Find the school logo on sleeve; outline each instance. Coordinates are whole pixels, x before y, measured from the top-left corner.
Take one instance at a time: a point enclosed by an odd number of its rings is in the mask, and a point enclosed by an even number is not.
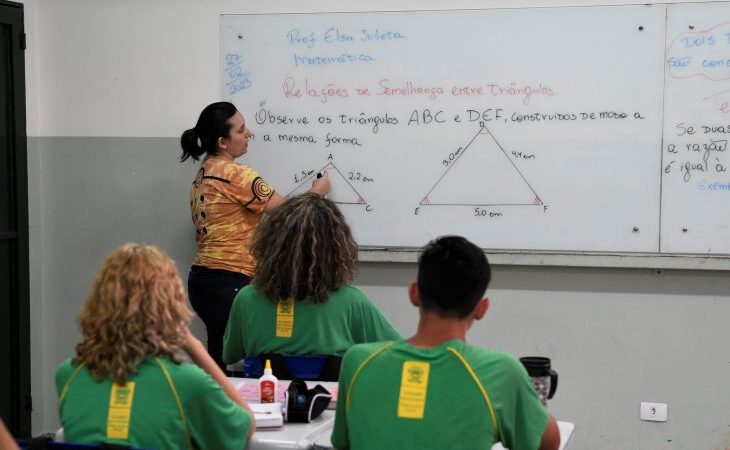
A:
[[[107,437],[115,439],[128,439],[129,433],[129,427],[131,419],[131,412],[134,394],[135,382],[128,382],[123,387],[114,382],[111,390],[107,423]]]
[[[294,309],[295,303],[292,299],[284,301],[279,301],[277,304],[276,333],[276,337],[281,337],[290,338],[292,334],[294,319]]]
[[[398,417],[410,419],[423,419],[427,393],[430,364],[426,362],[414,361],[405,361],[403,365],[398,407]]]
[[[252,190],[254,195],[259,198],[265,198],[270,196],[272,192],[271,187],[260,177],[256,177],[252,182]]]

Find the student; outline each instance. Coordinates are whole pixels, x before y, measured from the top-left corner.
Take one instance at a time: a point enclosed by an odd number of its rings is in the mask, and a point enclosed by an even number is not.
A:
[[[0,450],[14,450],[19,448],[15,440],[6,428],[1,418],[0,421]]]
[[[257,264],[252,284],[241,290],[234,300],[224,339],[223,361],[233,364],[245,357],[263,354],[301,355],[325,355],[342,356],[352,344],[397,339],[401,336],[367,297],[358,289],[351,285],[356,264],[357,248],[345,219],[334,203],[315,194],[306,193],[289,199],[270,214],[257,228],[252,247]]]
[[[188,329],[191,313],[187,307],[183,286],[173,261],[161,250],[153,246],[126,243],[110,253],[100,268],[78,318],[83,338],[76,348],[76,356],[63,362],[56,371],[56,385],[59,398],[59,411],[66,441],[78,443],[112,443],[152,449],[243,449],[255,426],[250,409],[206,351],[201,342],[191,335]],[[181,362],[180,351],[184,352],[198,365]]]
[[[465,343],[466,332],[474,322],[485,316],[489,303],[484,294],[491,277],[489,264],[482,251],[464,238],[454,236],[440,238],[428,244],[420,257],[417,282],[411,283],[408,290],[411,303],[419,309],[419,322],[416,334],[408,340],[353,346],[343,358],[332,444],[338,449],[440,449],[449,448],[490,449],[498,440],[512,450],[558,449],[559,432],[555,421],[543,407],[523,366],[512,356],[504,352],[478,348]]]
[[[239,163],[235,160],[247,153],[251,133],[240,111],[230,102],[215,102],[203,109],[195,126],[181,134],[182,162],[190,158],[196,161],[204,156],[196,177],[190,189],[190,204],[192,217],[196,232],[197,252],[188,277],[188,289],[191,305],[206,326],[208,351],[223,370],[221,358],[223,336],[233,299],[237,292],[249,283],[254,270],[255,262],[249,248],[250,239],[264,212],[269,212],[284,201],[284,197],[279,194],[251,167]],[[325,170],[324,176],[313,181],[311,191],[323,195],[330,191],[329,179]]]

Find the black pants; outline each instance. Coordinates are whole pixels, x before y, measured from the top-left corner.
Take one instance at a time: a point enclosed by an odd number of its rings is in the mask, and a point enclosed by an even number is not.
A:
[[[208,351],[216,363],[227,373],[225,366],[222,360],[223,338],[233,301],[238,291],[250,283],[250,278],[245,274],[193,265],[188,278],[188,291],[191,305],[195,311],[205,324],[208,338],[207,343]]]

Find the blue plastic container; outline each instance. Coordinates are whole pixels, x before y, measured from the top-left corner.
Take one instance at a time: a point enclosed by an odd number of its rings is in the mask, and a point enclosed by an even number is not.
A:
[[[289,355],[283,357],[286,364],[294,378],[298,378],[307,380],[318,379],[321,373],[327,358],[326,356],[310,355]],[[262,376],[264,369],[258,357],[248,357],[244,359],[243,367],[246,377],[253,378],[258,378]]]
[[[305,379],[315,379],[319,378],[325,363],[327,356],[292,356],[285,356],[284,358],[292,374],[296,378]]]
[[[263,374],[263,367],[261,363],[257,357],[248,357],[244,359],[243,366],[245,377],[252,378],[260,378]]]

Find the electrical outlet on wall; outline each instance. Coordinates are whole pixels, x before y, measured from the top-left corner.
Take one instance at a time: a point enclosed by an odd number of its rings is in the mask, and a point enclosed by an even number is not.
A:
[[[668,405],[665,403],[645,402],[641,402],[640,407],[640,419],[642,420],[649,421],[666,422],[667,420]]]

